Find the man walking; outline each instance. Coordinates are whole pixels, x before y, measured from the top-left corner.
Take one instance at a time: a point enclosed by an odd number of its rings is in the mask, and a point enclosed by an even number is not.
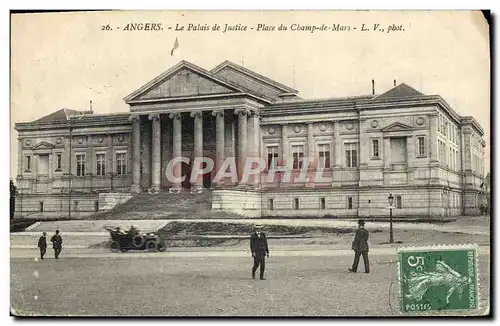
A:
[[[62,249],[62,238],[59,233],[59,230],[56,230],[56,234],[52,236],[51,241],[53,243],[53,247],[55,255],[55,259],[59,259],[59,255]]]
[[[260,230],[263,227],[260,225],[255,225],[254,230],[256,230],[252,234],[250,240],[250,247],[252,254],[253,259],[254,257],[254,262],[252,270],[252,278],[255,279],[255,274],[258,267],[260,266],[260,280],[265,280],[264,276],[265,266],[265,259],[266,255],[269,259],[269,252],[266,235]]]
[[[40,255],[42,260],[44,259],[44,256],[46,252],[47,246],[46,232],[43,232],[43,235],[39,238],[38,243],[38,247],[40,251]]]
[[[365,268],[365,273],[369,273],[369,264],[368,253],[369,249],[368,242],[369,232],[364,228],[365,222],[362,220],[358,220],[358,229],[356,232],[354,240],[352,244],[352,248],[355,252],[354,262],[353,263],[352,268],[348,268],[350,272],[356,273],[361,255],[363,256],[363,260]]]

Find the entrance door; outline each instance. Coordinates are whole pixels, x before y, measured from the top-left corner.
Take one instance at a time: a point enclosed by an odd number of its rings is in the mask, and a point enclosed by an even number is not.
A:
[[[211,186],[211,172],[209,172],[203,175],[203,187],[206,188],[210,188]]]
[[[38,169],[37,174],[39,175],[48,176],[49,174],[49,155],[39,155],[38,158]]]
[[[185,178],[183,182],[182,183],[182,188],[185,189],[190,189],[191,187],[190,179],[191,177],[191,171],[192,167],[191,163],[188,164],[184,162],[180,163],[182,164],[181,172],[182,176],[185,176]]]

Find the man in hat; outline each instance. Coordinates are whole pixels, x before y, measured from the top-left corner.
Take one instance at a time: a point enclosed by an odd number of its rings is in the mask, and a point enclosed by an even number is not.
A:
[[[44,255],[45,255],[47,247],[47,243],[46,232],[43,232],[43,235],[39,238],[38,243],[38,247],[40,251],[40,255],[42,260],[44,259]]]
[[[252,270],[252,278],[255,279],[255,274],[258,267],[260,266],[260,279],[265,280],[264,276],[265,264],[265,256],[269,257],[269,252],[266,235],[261,231],[262,225],[254,225],[254,231],[251,236],[250,241],[250,247],[252,254],[253,259],[254,257],[254,262]]]
[[[364,227],[365,223],[364,220],[358,220],[358,229],[356,232],[354,240],[352,244],[352,248],[355,252],[354,262],[353,263],[352,268],[348,268],[350,272],[356,273],[361,255],[363,256],[363,260],[365,267],[365,273],[369,273],[369,264],[368,253],[369,249],[368,242],[369,233]]]
[[[53,247],[55,256],[55,259],[59,259],[59,256],[62,249],[62,238],[60,234],[59,235],[59,230],[56,230],[55,235],[52,236],[51,241],[53,243]]]

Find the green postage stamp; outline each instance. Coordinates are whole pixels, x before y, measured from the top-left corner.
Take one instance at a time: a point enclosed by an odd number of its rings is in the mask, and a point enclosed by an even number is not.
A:
[[[477,245],[444,245],[438,246],[398,248],[398,273],[400,288],[400,311],[406,313],[454,310],[474,310],[478,309],[479,298],[477,266],[478,258],[478,252]]]

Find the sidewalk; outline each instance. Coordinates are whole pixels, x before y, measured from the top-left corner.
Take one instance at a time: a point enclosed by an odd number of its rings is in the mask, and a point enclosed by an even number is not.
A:
[[[138,252],[114,253],[107,250],[74,248],[64,250],[64,258],[109,258],[124,259],[147,258],[196,258],[219,257],[249,257],[249,250],[227,250],[221,251],[219,247],[218,250],[199,250],[194,251],[186,250],[168,250],[165,252]],[[270,255],[270,260],[274,257],[301,256],[311,256],[315,257],[330,256],[352,256],[354,251],[347,249],[305,249],[291,248],[287,249],[273,250]],[[397,257],[397,247],[376,247],[370,249],[370,255],[384,255]],[[10,250],[10,258],[17,258],[33,259],[39,254],[31,250]],[[490,256],[490,251],[489,246],[479,246],[479,256]]]
[[[357,228],[357,219],[348,220],[328,219],[227,219],[175,219],[171,220],[114,220],[92,221],[60,221],[42,222],[26,231],[33,232],[54,232],[55,229],[59,229],[63,233],[73,232],[76,230],[80,230],[84,232],[103,232],[105,226],[119,226],[123,228],[127,228],[133,224],[138,226],[138,228],[144,232],[149,232],[156,231],[170,222],[208,222],[235,223],[271,225],[300,226],[332,227],[347,228]],[[456,232],[479,235],[490,235],[490,227],[482,225],[453,224],[412,223],[404,222],[393,223],[393,228],[401,230],[432,230],[452,233]],[[389,228],[389,221],[383,222],[373,222],[366,219],[366,227],[371,230],[378,229],[385,229]]]

